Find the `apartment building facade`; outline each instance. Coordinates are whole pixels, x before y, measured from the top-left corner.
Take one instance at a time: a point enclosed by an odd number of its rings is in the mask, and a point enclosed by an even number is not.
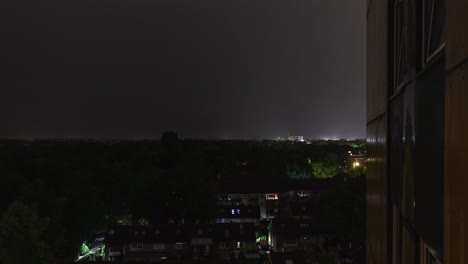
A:
[[[468,198],[466,172],[468,168],[468,110],[468,30],[468,0],[368,0],[367,5],[367,112],[368,167],[367,192],[367,263],[466,263],[468,247],[465,241],[468,237],[464,219]]]

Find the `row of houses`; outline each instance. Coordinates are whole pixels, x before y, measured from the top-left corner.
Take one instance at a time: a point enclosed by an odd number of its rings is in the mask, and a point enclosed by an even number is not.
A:
[[[110,226],[105,236],[105,260],[110,261],[163,261],[171,263],[185,263],[191,261],[203,260],[207,263],[236,263],[242,260],[258,260],[260,257],[256,244],[256,239],[255,226],[252,224],[232,224],[184,224],[178,225],[174,224],[156,225],[120,225]]]
[[[217,216],[211,224],[185,224],[181,222],[176,224],[140,225],[118,225],[110,226],[105,236],[105,261],[162,261],[168,263],[267,263],[276,258],[281,258],[281,254],[303,253],[315,245],[323,243],[326,239],[326,234],[321,230],[316,230],[313,221],[313,209],[308,207],[311,203],[302,202],[318,197],[344,179],[335,178],[328,180],[297,180],[290,184],[265,184],[257,188],[253,183],[247,186],[240,184],[228,184],[224,186],[219,186]],[[274,252],[274,255],[267,255]]]
[[[252,223],[206,224],[176,224],[154,225],[121,225],[109,226],[105,238],[105,261],[126,262],[138,261],[174,263],[196,263],[264,263],[269,259],[266,255],[273,251],[277,253],[292,253],[305,252],[314,245],[322,243],[324,239],[323,234],[314,228],[307,219],[298,219],[285,221],[281,219],[274,219],[269,226],[269,233],[263,236],[259,231],[258,226]],[[261,243],[262,240],[269,243]]]

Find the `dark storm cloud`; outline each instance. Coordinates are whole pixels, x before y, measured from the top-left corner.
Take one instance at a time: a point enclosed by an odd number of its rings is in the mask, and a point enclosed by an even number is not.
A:
[[[223,0],[196,1],[172,0],[144,0],[42,1],[23,0],[0,4],[1,15],[3,74],[0,102],[0,137],[159,137],[163,130],[177,130],[183,137],[222,138],[268,138],[290,134],[299,134],[308,137],[365,137],[365,1],[333,0],[272,0],[268,1],[252,0],[233,1]]]

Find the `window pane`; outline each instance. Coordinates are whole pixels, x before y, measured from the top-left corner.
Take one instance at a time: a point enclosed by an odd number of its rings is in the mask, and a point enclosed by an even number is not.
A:
[[[424,40],[426,61],[443,45],[445,36],[445,0],[424,0]]]
[[[394,34],[395,48],[394,58],[395,66],[394,64],[395,80],[395,85],[397,86],[403,83],[407,78],[409,72],[410,66],[410,55],[409,51],[411,38],[409,30],[410,30],[409,18],[410,16],[410,4],[408,0],[398,0],[395,4],[394,8],[395,22]]]
[[[402,232],[402,264],[415,264],[416,262],[416,242],[414,237],[412,233],[404,226],[403,225]]]

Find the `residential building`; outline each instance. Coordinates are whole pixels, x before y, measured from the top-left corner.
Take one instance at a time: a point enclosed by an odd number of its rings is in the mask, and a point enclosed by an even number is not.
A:
[[[155,226],[143,225],[116,225],[114,226],[109,226],[105,239],[105,259],[109,261],[148,261],[177,260],[190,259],[190,251],[188,245],[190,245],[190,236],[192,229],[190,225],[159,225]]]
[[[220,205],[218,208],[218,214],[215,220],[216,223],[250,223],[259,224],[260,220],[260,207],[257,205],[247,205],[242,204],[238,205]]]
[[[174,263],[187,263],[198,262],[202,260],[206,263],[235,263],[240,259],[260,259],[256,242],[255,228],[253,224],[230,224],[193,224],[177,225],[173,224],[159,225],[121,225],[109,226],[108,231],[105,237],[105,259],[109,261],[158,261]]]
[[[240,206],[245,206],[253,212],[255,211],[254,207],[258,207],[260,212],[260,219],[272,219],[282,214],[287,214],[291,206],[290,202],[299,198],[304,198],[318,196],[322,192],[334,187],[339,182],[344,178],[338,177],[327,179],[290,179],[277,182],[267,182],[263,181],[259,182],[252,180],[253,177],[245,177],[240,176],[234,181],[227,181],[221,182],[217,187],[218,192],[217,197],[220,214],[224,215],[230,212],[233,208],[236,213]],[[222,212],[221,209],[229,209]],[[250,184],[245,184],[246,181]]]
[[[367,228],[366,263],[372,264],[399,263],[466,263],[468,251],[468,230],[465,226],[464,215],[468,208],[467,177],[464,177],[468,168],[468,92],[468,15],[468,0],[368,0],[367,5],[367,127],[368,153],[367,200]]]
[[[313,225],[310,220],[300,219],[281,219],[277,218],[272,221],[269,228],[269,233],[268,242],[273,248],[275,252],[292,252],[303,251],[315,243],[318,243],[320,239],[320,232],[317,230],[313,230]]]

